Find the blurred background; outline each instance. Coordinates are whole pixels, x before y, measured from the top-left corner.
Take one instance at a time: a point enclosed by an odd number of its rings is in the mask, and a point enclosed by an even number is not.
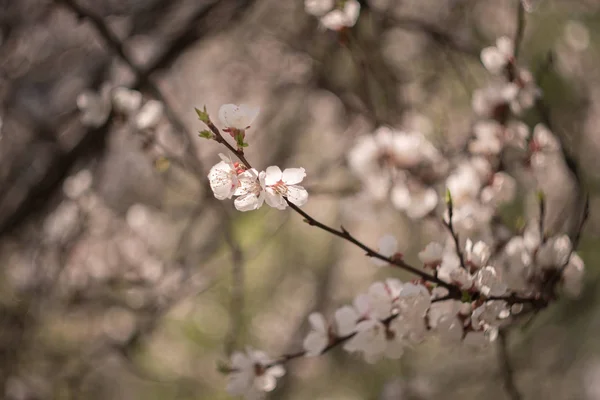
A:
[[[196,135],[203,128],[193,109],[205,105],[215,121],[221,103],[245,103],[262,107],[259,117],[247,135],[247,157],[255,166],[305,167],[310,199],[304,210],[325,223],[344,226],[372,247],[385,232],[398,236],[405,258],[412,261],[427,242],[444,235],[438,220],[411,221],[388,205],[363,202],[358,181],[347,168],[346,155],[356,139],[383,124],[420,131],[445,152],[460,151],[469,137],[473,121],[471,94],[490,79],[479,61],[479,52],[502,35],[515,37],[519,0],[365,0],[350,43],[335,32],[323,30],[298,0],[1,0],[0,9],[0,396],[10,399],[229,399],[218,366],[232,351],[251,345],[273,356],[301,349],[308,314],[316,310],[329,314],[377,279],[390,276],[410,277],[391,270],[373,268],[360,250],[303,223],[299,215],[266,208],[247,213],[237,212],[230,201],[215,201],[205,176],[225,149]],[[600,0],[538,0],[527,15],[519,64],[530,68],[543,91],[546,110],[578,176],[573,185],[548,175],[549,213],[562,221],[577,212],[569,201],[578,189],[590,193],[591,214],[579,248],[587,267],[586,287],[581,299],[556,303],[511,337],[509,349],[517,385],[525,399],[600,399],[600,297],[598,279],[600,175]],[[402,359],[372,365],[341,351],[292,362],[270,399],[506,399],[496,348],[477,352],[445,348],[430,342],[408,351]],[[129,119],[107,106],[109,91],[122,85],[142,92],[142,108]],[[503,211],[516,226],[524,206],[517,204]],[[531,126],[544,118],[535,109],[523,117]]]

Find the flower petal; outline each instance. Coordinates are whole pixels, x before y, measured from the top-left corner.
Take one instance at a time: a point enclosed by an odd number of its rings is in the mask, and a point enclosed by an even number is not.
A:
[[[293,186],[288,186],[287,198],[288,198],[290,202],[300,207],[307,203],[308,197],[308,192],[301,186],[291,185]]]
[[[265,178],[264,182],[266,186],[270,186],[274,185],[280,181],[282,180],[283,173],[282,172],[280,168],[276,166],[269,166],[265,171]]]
[[[301,182],[306,175],[304,168],[288,168],[283,171],[282,180],[285,184],[290,185],[296,184]]]

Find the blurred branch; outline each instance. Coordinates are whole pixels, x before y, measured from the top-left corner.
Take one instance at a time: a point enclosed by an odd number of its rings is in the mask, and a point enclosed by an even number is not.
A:
[[[165,112],[170,122],[183,138],[188,152],[187,160],[191,167],[198,175],[202,175],[203,171],[201,163],[190,148],[194,146],[194,142],[189,137],[186,133],[187,129],[184,123],[179,117],[167,99],[157,85],[150,77],[151,70],[145,70],[138,66],[126,52],[122,43],[119,38],[104,21],[103,18],[92,11],[79,4],[74,0],[53,0],[57,3],[63,5],[82,19],[88,19],[104,40],[108,47],[120,57],[125,62],[135,75],[136,82],[133,86],[141,85],[147,87],[155,98],[164,104]]]
[[[229,329],[224,339],[225,353],[229,356],[232,352],[236,345],[243,322],[244,294],[244,268],[245,258],[239,242],[235,239],[233,229],[233,221],[230,215],[224,211],[224,223],[225,227],[224,231],[225,241],[229,248],[232,260],[231,279],[230,305],[229,314]]]
[[[479,58],[480,52],[480,48],[463,42],[458,39],[434,24],[428,22],[415,19],[411,17],[402,16],[386,15],[387,19],[397,28],[419,32],[424,34],[438,44],[458,52],[472,57]]]
[[[505,389],[511,400],[521,400],[522,397],[515,383],[514,376],[514,371],[509,359],[507,338],[508,332],[503,329],[500,329],[498,339],[498,356]]]
[[[523,4],[521,0],[516,0],[518,4],[517,7],[517,27],[514,40],[514,58],[518,60],[518,57],[523,38],[526,22],[525,13],[525,9]]]

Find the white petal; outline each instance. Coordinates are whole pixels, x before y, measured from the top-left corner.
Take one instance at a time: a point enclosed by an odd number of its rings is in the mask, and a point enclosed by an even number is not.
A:
[[[345,14],[340,10],[336,9],[328,13],[321,18],[320,21],[322,25],[331,30],[338,31],[345,27],[347,19]]]
[[[378,243],[379,253],[387,257],[393,256],[397,251],[398,247],[398,243],[396,238],[392,235],[388,235],[381,237]]]
[[[241,196],[235,199],[234,204],[235,208],[240,211],[250,211],[255,210],[261,207],[264,200],[263,192],[261,192],[259,196],[253,193],[249,193]]]
[[[264,193],[265,193],[265,200],[268,205],[274,208],[281,210],[283,210],[287,208],[287,204],[285,200],[282,195],[269,188],[267,188]]]
[[[315,16],[320,17],[324,15],[332,9],[334,5],[334,0],[305,0],[305,9],[307,13]]]
[[[280,181],[282,180],[282,178],[283,174],[280,168],[276,166],[269,166],[265,171],[265,185],[270,186],[274,185]]]
[[[135,118],[135,124],[137,128],[141,130],[153,128],[159,123],[163,115],[163,105],[160,101],[156,100],[148,100],[140,110]]]
[[[492,73],[495,74],[499,73],[506,64],[506,59],[502,53],[495,47],[487,47],[482,50],[481,55],[481,60],[486,69]]]
[[[441,262],[443,255],[444,250],[442,245],[436,242],[432,242],[427,245],[423,251],[419,252],[418,256],[421,261],[425,264],[437,263]]]
[[[304,340],[303,344],[303,348],[305,349],[307,356],[316,356],[320,355],[323,350],[325,349],[328,344],[328,340],[327,336],[319,332],[313,331],[308,334]]]
[[[283,171],[281,180],[286,184],[289,185],[300,183],[306,175],[304,168],[288,168]]]
[[[316,312],[310,314],[308,319],[313,329],[318,332],[325,333],[327,332],[327,325],[324,316],[320,313]]]
[[[344,6],[344,10],[343,11],[346,16],[346,26],[350,27],[355,25],[357,21],[360,14],[360,3],[355,0],[347,0]]]
[[[296,205],[300,207],[307,203],[308,197],[308,192],[304,188],[300,186],[293,185],[287,187],[288,191],[287,193],[287,197],[289,201]]]
[[[339,336],[347,336],[355,331],[356,323],[359,317],[359,316],[354,308],[349,306],[343,306],[335,312],[335,319],[337,327],[336,331]]]
[[[224,125],[228,128],[234,128],[244,130],[250,126],[258,114],[260,110],[259,108],[252,107],[245,105],[225,104],[220,107],[218,115],[223,125]]]
[[[509,38],[505,36],[503,36],[497,39],[497,47],[499,52],[507,59],[514,56],[514,48],[513,41]]]

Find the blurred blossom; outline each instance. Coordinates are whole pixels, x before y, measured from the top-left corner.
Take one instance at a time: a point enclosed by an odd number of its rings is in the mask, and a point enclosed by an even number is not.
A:
[[[567,22],[564,28],[564,39],[568,46],[574,50],[580,52],[586,50],[589,46],[590,40],[590,36],[588,28],[580,21],[571,20]]]
[[[338,31],[344,28],[354,26],[358,19],[360,12],[360,3],[355,0],[346,0],[341,8],[334,9],[325,15],[320,19],[321,24],[328,29]]]
[[[43,229],[48,240],[52,242],[59,242],[68,239],[71,235],[75,233],[79,217],[79,207],[75,202],[69,201],[63,201],[56,209],[53,213],[48,216],[44,222]]]
[[[128,210],[126,214],[126,220],[128,224],[132,229],[136,231],[145,229],[150,222],[149,213],[146,205],[137,203],[131,206]]]
[[[112,90],[112,102],[113,106],[116,111],[126,115],[130,115],[139,110],[141,106],[142,102],[142,95],[139,91],[135,90],[131,90],[125,87],[118,87]]]
[[[321,17],[333,9],[334,5],[334,0],[305,0],[305,9],[307,13],[313,15],[317,17]]]
[[[64,181],[63,186],[63,191],[68,198],[75,200],[82,196],[85,192],[91,188],[92,183],[93,179],[92,174],[88,169],[83,169],[76,174],[72,176],[70,176]]]
[[[156,127],[160,121],[163,115],[163,111],[164,107],[160,101],[156,100],[148,100],[143,106],[135,117],[135,126],[140,130],[150,129]]]
[[[105,313],[103,321],[103,330],[107,336],[108,336],[113,340],[121,343],[126,341],[130,338],[134,331],[136,326],[136,319],[133,313],[122,308],[113,307]]]
[[[81,120],[83,124],[94,128],[102,126],[106,122],[111,110],[110,100],[108,98],[108,88],[106,87],[102,89],[100,94],[88,90],[81,93],[76,99],[77,106],[81,112]]]

